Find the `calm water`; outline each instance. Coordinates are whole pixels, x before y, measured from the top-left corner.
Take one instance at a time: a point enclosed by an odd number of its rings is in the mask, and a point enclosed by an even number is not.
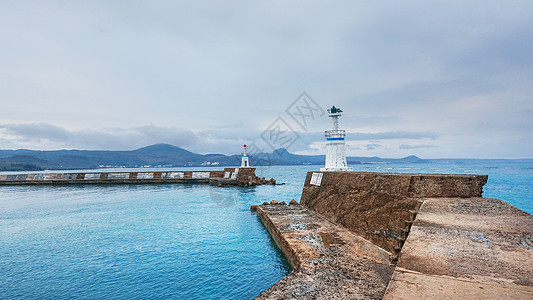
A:
[[[249,211],[249,206],[273,199],[284,200],[299,199],[306,171],[318,170],[319,166],[277,167],[258,169],[260,176],[273,177],[286,185],[239,188],[221,188],[204,185],[149,185],[0,187],[0,299],[67,298],[90,299],[161,298],[190,299],[251,299],[290,272],[289,267],[254,214]],[[474,173],[490,175],[483,196],[503,199],[523,210],[533,213],[533,197],[529,192],[533,186],[533,164],[521,163],[492,164],[488,163],[454,164],[356,165],[355,170],[386,172]]]

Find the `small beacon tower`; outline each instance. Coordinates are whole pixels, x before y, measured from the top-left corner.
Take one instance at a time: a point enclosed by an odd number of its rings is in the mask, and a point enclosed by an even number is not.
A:
[[[341,115],[342,110],[333,106],[332,108],[327,110],[329,115],[332,119],[332,130],[325,131],[326,143],[326,156],[325,167],[320,169],[322,171],[351,171],[354,169],[347,166],[345,151],[345,130],[338,130],[338,119]]]
[[[245,168],[250,167],[249,162],[249,158],[247,154],[246,149],[247,148],[246,144],[242,147],[244,148],[241,161],[241,168]]]

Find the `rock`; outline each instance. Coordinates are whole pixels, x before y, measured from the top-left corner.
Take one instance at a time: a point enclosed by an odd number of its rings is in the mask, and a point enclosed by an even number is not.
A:
[[[299,204],[296,200],[292,199],[289,203],[289,205],[298,205]]]
[[[251,205],[250,210],[253,211],[257,211],[258,205]]]
[[[274,205],[279,203],[275,200],[271,200],[270,203],[270,204]]]
[[[274,178],[270,178],[272,179],[268,180],[268,183],[272,185],[275,185],[276,184],[276,180]]]
[[[282,201],[277,204],[281,205],[287,205],[285,201]]]
[[[263,202],[262,206],[263,205],[269,205],[269,203],[267,202]]]

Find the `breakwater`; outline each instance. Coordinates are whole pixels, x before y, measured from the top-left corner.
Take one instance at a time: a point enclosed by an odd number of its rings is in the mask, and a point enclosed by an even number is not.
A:
[[[255,168],[225,168],[224,170],[212,171],[172,171],[150,172],[103,172],[53,173],[19,174],[12,174],[10,175],[0,174],[0,185],[54,185],[77,184],[150,184],[173,183],[205,183],[219,185],[230,185],[249,186],[263,184],[275,184],[275,179],[266,180],[255,175]]]
[[[501,200],[482,198],[482,188],[488,176],[479,175],[407,174],[344,172],[308,172],[299,204],[285,205],[268,203],[255,207],[257,214],[295,270],[257,298],[262,299],[336,299],[353,298],[376,299],[446,299],[458,297],[497,299],[507,298],[520,299],[533,299],[533,217]]]

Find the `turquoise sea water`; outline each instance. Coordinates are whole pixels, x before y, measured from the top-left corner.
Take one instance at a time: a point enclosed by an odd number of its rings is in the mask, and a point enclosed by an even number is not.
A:
[[[299,200],[306,172],[319,170],[320,166],[277,166],[258,168],[258,175],[275,178],[285,185],[248,187],[217,187],[206,185],[99,185],[75,186],[0,186],[0,299],[126,299],[130,298],[155,299],[251,299],[290,272],[290,268],[255,215],[249,211],[250,205],[273,199],[288,201],[292,199]],[[533,197],[530,193],[533,183],[533,163],[473,163],[449,164],[443,163],[354,165],[356,171],[432,173],[464,173],[489,174],[489,180],[484,189],[484,196],[503,199],[523,210],[533,214]]]

